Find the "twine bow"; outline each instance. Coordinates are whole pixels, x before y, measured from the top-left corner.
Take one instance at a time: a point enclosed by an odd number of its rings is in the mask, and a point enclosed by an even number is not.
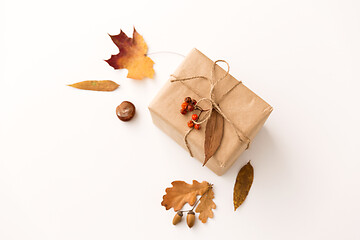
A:
[[[182,83],[191,90],[196,93],[194,89],[189,86],[184,84],[185,81],[196,79],[200,78],[208,80],[210,84],[210,94],[209,98],[202,98],[197,102],[195,106],[196,106],[201,102],[205,101],[211,104],[211,107],[207,111],[205,116],[202,120],[192,121],[196,124],[201,124],[205,122],[209,119],[211,115],[213,110],[217,111],[233,128],[240,142],[247,142],[247,150],[250,144],[250,139],[246,136],[244,134],[240,129],[239,131],[230,119],[229,119],[221,109],[218,103],[237,86],[242,83],[240,81],[231,88],[221,97],[219,101],[217,101],[214,92],[215,86],[222,80],[226,78],[229,74],[230,67],[228,63],[224,60],[218,60],[213,63],[210,78],[203,76],[195,76],[183,78],[178,78],[174,75],[170,75],[176,79],[171,79],[171,83],[176,82],[180,82]],[[220,79],[215,79],[215,68],[218,62],[226,63],[227,67],[227,71]],[[191,129],[184,135],[184,141],[187,148],[191,156],[194,157],[188,144],[187,137],[193,129]]]

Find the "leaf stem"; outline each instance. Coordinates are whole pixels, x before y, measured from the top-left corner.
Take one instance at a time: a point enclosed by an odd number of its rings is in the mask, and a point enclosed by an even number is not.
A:
[[[203,193],[199,199],[197,199],[193,206],[191,210],[181,210],[178,212],[188,212],[193,211],[199,202],[202,198],[202,197],[208,193],[211,188],[212,190],[213,184],[209,184],[209,186],[207,190]]]

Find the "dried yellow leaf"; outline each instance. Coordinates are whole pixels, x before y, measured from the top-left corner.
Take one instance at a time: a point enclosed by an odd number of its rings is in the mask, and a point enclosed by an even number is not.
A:
[[[246,165],[241,168],[237,176],[236,181],[234,187],[233,199],[234,207],[234,211],[244,202],[248,194],[252,184],[254,175],[254,171],[252,166],[249,161]]]
[[[68,85],[69,86],[76,88],[85,90],[102,91],[113,91],[118,88],[119,85],[116,83],[110,80],[91,80],[87,81],[84,81]]]

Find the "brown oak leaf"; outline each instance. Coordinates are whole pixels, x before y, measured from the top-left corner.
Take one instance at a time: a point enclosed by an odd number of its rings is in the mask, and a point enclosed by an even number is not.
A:
[[[199,203],[195,211],[195,212],[200,213],[199,215],[199,219],[204,223],[206,223],[208,218],[212,218],[214,214],[213,215],[212,209],[214,209],[216,208],[216,204],[213,202],[214,194],[212,187],[201,197],[201,198]]]
[[[209,189],[210,185],[208,182],[204,181],[200,183],[194,179],[192,184],[188,184],[183,181],[173,181],[172,183],[173,187],[165,189],[166,193],[163,197],[161,204],[163,206],[168,210],[173,207],[175,212],[183,208],[183,206],[187,203],[192,206],[196,203],[197,195],[201,195],[205,193]]]
[[[119,53],[116,55],[112,55],[110,59],[104,60],[111,66],[115,69],[122,69],[124,68],[128,70],[127,78],[138,79],[142,79],[146,77],[153,78],[154,72],[153,66],[154,62],[147,55],[148,48],[146,43],[141,35],[134,29],[133,34],[133,38],[129,38],[121,29],[120,35],[109,35],[114,43],[119,49]]]

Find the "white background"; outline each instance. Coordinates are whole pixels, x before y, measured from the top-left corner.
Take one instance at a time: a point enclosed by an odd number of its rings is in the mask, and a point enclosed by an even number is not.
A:
[[[248,1],[101,1],[1,1],[0,13],[1,37],[0,133],[0,240],[144,239],[360,239],[360,190],[359,126],[360,4],[358,0]],[[248,150],[224,176],[218,177],[207,169],[153,125],[147,106],[160,88],[182,60],[181,56],[166,54],[150,54],[155,63],[155,78],[138,81],[126,78],[127,70],[113,70],[104,60],[117,53],[117,49],[107,34],[118,34],[121,28],[131,37],[133,25],[143,35],[149,47],[149,52],[170,51],[186,54],[195,46],[212,59],[225,59],[231,64],[231,73],[273,106],[275,110]],[[166,187],[174,180],[193,180],[205,180],[214,184],[216,205],[215,217],[204,224],[198,222],[190,231],[184,222],[175,227],[171,223],[174,212],[165,210],[160,204]],[[233,186],[238,170],[251,158],[255,171],[254,182],[247,200],[237,211],[233,212],[232,197]],[[71,83],[96,79],[111,79],[121,85],[115,92],[97,92],[77,90],[66,85]],[[115,114],[115,107],[125,100],[133,101],[137,108],[137,115],[130,123],[120,122]]]

